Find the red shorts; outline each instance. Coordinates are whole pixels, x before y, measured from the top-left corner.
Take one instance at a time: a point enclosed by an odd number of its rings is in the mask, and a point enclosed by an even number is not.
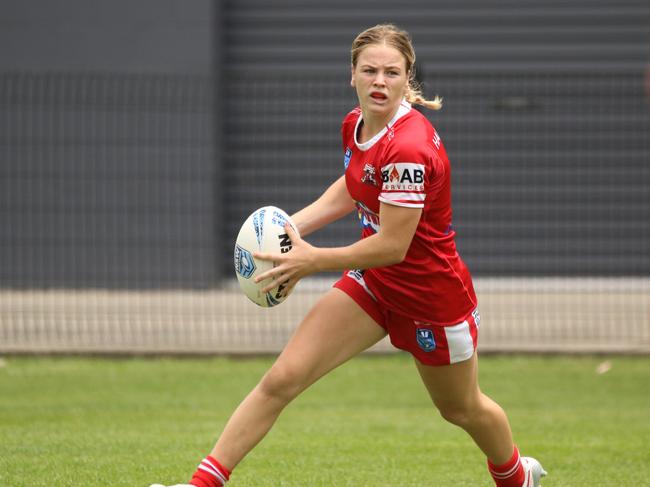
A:
[[[480,318],[477,310],[473,310],[464,320],[457,324],[448,326],[442,326],[415,320],[385,308],[377,300],[364,282],[362,272],[358,271],[346,271],[340,280],[333,285],[347,294],[372,318],[388,333],[391,342],[395,347],[410,352],[421,364],[434,366],[447,365],[463,361],[471,358],[477,348],[478,330]]]

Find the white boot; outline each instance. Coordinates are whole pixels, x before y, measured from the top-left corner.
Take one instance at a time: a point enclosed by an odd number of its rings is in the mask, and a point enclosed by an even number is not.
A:
[[[521,457],[522,464],[524,468],[525,475],[525,479],[522,487],[541,487],[541,478],[547,475],[547,473],[543,468],[541,464],[535,459],[530,457]]]

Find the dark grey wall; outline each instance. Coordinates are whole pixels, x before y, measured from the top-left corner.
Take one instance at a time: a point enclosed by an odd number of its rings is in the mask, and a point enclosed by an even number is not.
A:
[[[325,4],[291,0],[235,0],[226,3],[226,55],[228,114],[225,143],[230,181],[241,181],[251,192],[232,185],[227,198],[228,215],[233,215],[231,234],[252,208],[274,202],[295,211],[343,172],[339,125],[344,114],[357,102],[349,85],[349,47],[356,33],[379,22],[392,21],[412,33],[426,95],[442,94],[446,103],[442,112],[424,111],[443,136],[453,167],[454,217],[460,251],[476,275],[650,275],[650,112],[643,96],[643,72],[650,56],[650,4],[644,0],[625,0],[614,6],[606,0],[574,0],[570,1],[468,0],[355,2],[332,0]],[[359,229],[350,221],[313,236],[316,243],[333,244],[356,239]]]
[[[255,208],[272,203],[292,212],[309,202],[343,171],[339,132],[341,118],[356,102],[349,81],[349,46],[356,32],[376,23],[390,20],[412,32],[426,95],[441,94],[447,102],[442,112],[425,112],[443,136],[454,168],[454,208],[460,251],[476,275],[650,275],[650,112],[643,96],[643,72],[650,53],[650,5],[644,0],[583,0],[538,2],[529,0],[358,1],[331,0],[325,4],[303,0],[125,1],[11,1],[3,1],[0,19],[0,286],[14,287],[210,287],[231,275],[232,244],[241,221]],[[316,245],[337,245],[357,239],[358,229],[353,216],[313,236]]]
[[[213,71],[218,44],[219,9],[209,0],[59,1],[3,1],[0,23],[0,203],[0,285],[23,287],[207,287],[219,281],[221,261],[216,258],[215,214],[219,214],[219,133],[215,93],[219,87]]]
[[[76,0],[50,2],[42,0],[3,0],[1,5],[0,26],[0,70],[71,71],[99,71],[145,73],[177,73],[211,75],[214,55],[212,38],[215,9],[212,0],[113,0],[109,2]]]

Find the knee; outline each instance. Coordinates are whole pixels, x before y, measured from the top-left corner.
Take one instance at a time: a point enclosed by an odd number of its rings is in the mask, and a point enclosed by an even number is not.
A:
[[[287,403],[293,399],[306,387],[304,383],[304,375],[299,368],[286,364],[275,364],[263,377],[258,386],[258,391],[270,399],[278,400],[282,402]]]
[[[466,402],[436,404],[437,407],[440,414],[446,421],[459,427],[464,428],[471,424],[479,418],[480,414],[479,408],[467,400]]]

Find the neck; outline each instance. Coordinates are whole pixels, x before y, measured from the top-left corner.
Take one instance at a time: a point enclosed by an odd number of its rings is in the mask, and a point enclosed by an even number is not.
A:
[[[399,108],[399,104],[395,110],[386,116],[379,116],[370,114],[362,108],[363,125],[361,128],[361,141],[367,141],[382,130],[395,116]]]

